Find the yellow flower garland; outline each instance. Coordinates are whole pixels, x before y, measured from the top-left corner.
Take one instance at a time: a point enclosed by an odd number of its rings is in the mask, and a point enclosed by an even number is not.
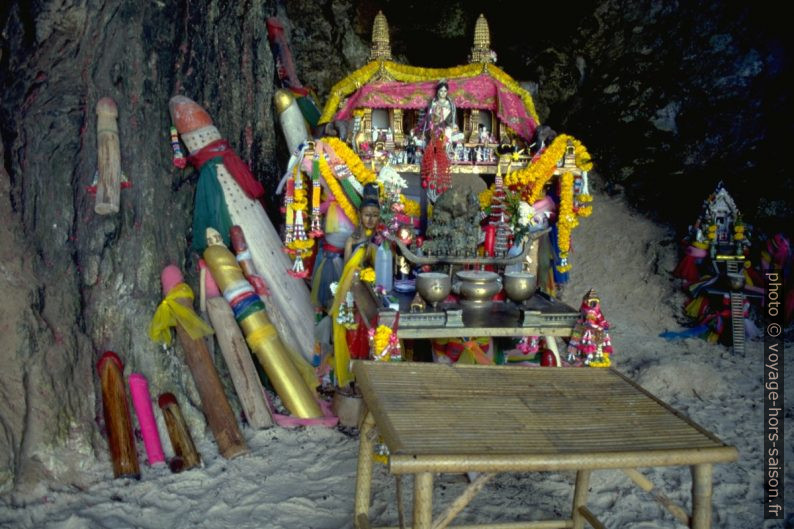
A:
[[[294,240],[287,244],[287,247],[296,250],[300,250],[302,254],[308,253],[308,250],[312,248],[315,242],[314,239],[309,238],[302,240]]]
[[[483,190],[483,191],[479,193],[478,198],[479,202],[480,210],[483,211],[490,207],[492,200],[494,183],[492,186]]]
[[[389,340],[392,333],[392,329],[385,325],[379,325],[376,330],[374,340],[374,347],[373,356],[378,359],[389,344]],[[388,358],[384,359],[388,361]]]
[[[517,171],[511,172],[504,178],[504,183],[507,187],[516,188],[524,199],[531,205],[541,198],[546,183],[552,178],[558,162],[564,156],[568,141],[571,137],[561,133],[543,153],[540,158],[526,167]]]
[[[590,171],[594,167],[589,153],[583,144],[578,140],[572,137],[568,136],[575,148],[575,160],[578,168],[584,171]]]
[[[363,269],[359,272],[359,276],[360,280],[371,284],[375,282],[376,277],[374,268],[368,267]]]
[[[573,211],[573,182],[574,178],[572,172],[565,172],[561,178],[560,203],[559,217],[557,224],[557,243],[560,253],[560,259],[567,258],[570,247],[571,230],[577,226],[578,222]],[[563,272],[570,270],[571,265],[566,263],[557,267],[558,271]]]
[[[294,195],[293,202],[292,206],[295,211],[306,211],[308,203],[306,190],[303,188],[297,189],[297,187],[294,191]]]
[[[532,204],[541,198],[543,194],[543,189],[553,175],[559,161],[564,155],[569,140],[573,144],[577,168],[588,172],[593,166],[589,153],[580,141],[566,134],[561,134],[555,138],[551,145],[545,150],[539,159],[522,169],[508,173],[504,180],[505,185],[517,189],[525,200]],[[580,202],[588,202],[593,200],[590,195],[579,195]]]
[[[595,368],[605,368],[611,366],[611,361],[609,353],[603,353],[603,361],[591,361],[589,366]]]
[[[320,155],[319,160],[319,166],[321,174],[335,200],[345,214],[354,225],[358,227],[358,215],[355,209],[345,195],[342,189],[324,157]]]
[[[322,141],[332,148],[335,154],[341,158],[348,167],[354,176],[362,186],[376,181],[376,176],[372,170],[366,168],[358,155],[346,144],[337,138],[331,137],[325,137]]]
[[[471,64],[448,68],[426,68],[410,66],[389,61],[374,61],[353,72],[333,87],[319,122],[324,123],[331,121],[343,98],[356,91],[369,81],[376,73],[382,69],[397,81],[404,82],[419,82],[443,79],[472,77],[485,73],[489,75],[501,83],[511,92],[520,97],[527,111],[537,124],[540,124],[531,95],[506,73],[494,65]]]
[[[411,217],[419,217],[421,214],[420,206],[419,203],[408,198],[401,194],[400,197],[400,201],[403,205],[405,214]]]

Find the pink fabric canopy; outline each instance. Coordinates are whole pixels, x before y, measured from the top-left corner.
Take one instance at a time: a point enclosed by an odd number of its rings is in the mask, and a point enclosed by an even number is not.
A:
[[[527,111],[520,97],[509,90],[497,80],[485,74],[473,77],[449,80],[449,96],[458,108],[481,109],[495,112],[499,120],[526,140],[532,139],[537,123]],[[407,83],[394,81],[369,83],[353,93],[344,103],[340,111],[335,115],[335,119],[342,120],[351,118],[354,108],[386,108],[419,109],[426,108],[435,94],[438,81]]]

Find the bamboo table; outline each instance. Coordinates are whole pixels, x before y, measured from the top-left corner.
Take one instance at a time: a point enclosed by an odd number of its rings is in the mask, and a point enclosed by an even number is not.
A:
[[[355,362],[353,371],[369,411],[361,429],[355,503],[355,526],[360,529],[370,529],[369,513],[375,428],[389,451],[388,468],[393,475],[414,474],[413,528],[418,529],[444,529],[496,472],[515,472],[577,470],[572,512],[569,519],[461,526],[471,528],[500,527],[536,529],[583,528],[585,520],[596,529],[604,527],[586,507],[590,471],[601,469],[623,469],[627,475],[691,529],[711,528],[712,464],[737,460],[738,452],[612,369],[580,368],[555,369],[496,366],[454,366],[426,363]],[[691,516],[661,493],[635,468],[690,465],[693,478],[693,507]],[[433,473],[477,472],[482,474],[436,520],[432,519]]]

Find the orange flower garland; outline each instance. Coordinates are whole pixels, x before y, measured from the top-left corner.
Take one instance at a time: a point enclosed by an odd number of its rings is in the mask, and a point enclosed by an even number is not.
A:
[[[319,166],[321,174],[328,188],[334,199],[351,222],[356,226],[358,225],[358,215],[355,209],[345,195],[342,189],[324,157],[320,155],[319,162]]]
[[[376,176],[371,170],[366,168],[358,155],[343,142],[337,138],[331,137],[325,137],[322,141],[332,148],[334,152],[348,167],[356,179],[362,186],[376,181]]]
[[[528,203],[532,204],[541,198],[545,186],[553,175],[559,161],[564,155],[568,140],[570,136],[563,134],[557,137],[552,143],[541,155],[539,159],[531,163],[525,168],[508,173],[503,182],[506,186],[517,190]]]
[[[560,253],[561,264],[557,266],[558,272],[565,272],[571,269],[571,265],[567,262],[568,253],[570,249],[571,230],[579,225],[573,210],[573,173],[567,172],[562,175],[560,183],[561,188],[560,193],[560,207],[557,228],[557,243]]]

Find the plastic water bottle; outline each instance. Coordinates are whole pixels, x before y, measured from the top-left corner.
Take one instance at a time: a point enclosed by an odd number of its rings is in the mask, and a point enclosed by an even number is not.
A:
[[[385,292],[391,292],[393,284],[393,258],[389,243],[384,240],[377,249],[375,259],[376,286],[383,288]]]
[[[523,251],[523,243],[517,243],[510,248],[507,253],[507,258],[511,258],[519,256]],[[519,272],[523,270],[523,262],[507,265],[505,268],[505,272]]]

